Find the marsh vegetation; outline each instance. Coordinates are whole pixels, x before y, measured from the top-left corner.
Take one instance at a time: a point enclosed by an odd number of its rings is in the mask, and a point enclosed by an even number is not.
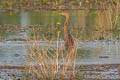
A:
[[[4,75],[9,76],[8,72],[10,68],[12,69],[16,68],[21,70],[21,67],[10,67],[13,65],[24,66],[25,72],[22,72],[22,75],[26,74],[24,78],[19,78],[19,79],[40,80],[38,79],[49,80],[57,80],[60,78],[64,80],[67,79],[77,79],[75,80],[82,79],[120,79],[119,72],[119,62],[120,58],[119,53],[120,48],[119,44],[120,36],[120,10],[119,12],[120,7],[119,0],[100,0],[102,1],[96,0],[53,0],[54,1],[46,0],[34,0],[30,1],[26,0],[5,0],[0,2],[0,60],[0,64],[1,76],[3,71],[2,72],[3,67],[6,68],[6,72]],[[64,45],[64,27],[65,17],[56,14],[55,15],[56,11],[64,12],[68,12],[70,15],[69,26],[71,34],[74,39],[75,43],[75,56],[73,60],[71,55],[66,52]],[[72,62],[75,62],[74,66],[72,66]],[[25,68],[27,65],[27,69]],[[10,74],[14,73],[14,71]],[[10,66],[6,66],[9,65],[10,63]],[[25,58],[25,63],[24,61]]]

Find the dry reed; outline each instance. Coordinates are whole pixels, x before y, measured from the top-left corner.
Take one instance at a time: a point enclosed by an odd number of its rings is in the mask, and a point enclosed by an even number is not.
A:
[[[46,40],[46,41],[48,44],[48,46],[44,48],[38,44],[41,44],[38,41],[38,36],[34,36],[34,42],[32,46],[28,45],[26,49],[25,47],[25,51],[27,58],[27,60],[26,60],[30,67],[29,70],[30,74],[34,75],[35,78],[39,80],[51,80],[66,79],[70,79],[75,78],[75,72],[76,74],[75,68],[76,52],[76,48],[75,46],[72,50],[71,48],[71,52],[67,53],[63,53],[66,52],[64,49],[63,45],[60,40],[59,35],[60,37],[60,32],[58,32],[57,35],[56,48],[52,48],[52,41]],[[34,35],[36,34],[33,27]]]

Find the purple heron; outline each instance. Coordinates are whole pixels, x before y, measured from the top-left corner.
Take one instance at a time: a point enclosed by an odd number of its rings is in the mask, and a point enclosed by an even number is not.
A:
[[[75,45],[74,46],[74,41],[70,33],[68,25],[69,19],[69,13],[65,12],[55,12],[58,14],[62,15],[66,17],[64,24],[64,38],[65,48],[68,53],[72,50],[70,49],[73,49]]]
[[[74,74],[75,70],[75,54],[76,56],[75,51],[75,46],[74,41],[71,35],[69,30],[70,28],[69,26],[68,28],[69,18],[69,13],[65,12],[58,12],[56,13],[62,15],[66,17],[64,24],[64,39],[65,49],[68,55],[67,54],[66,60],[68,61],[67,64],[71,58],[72,62],[72,70],[73,68],[72,73],[72,77],[75,77],[75,72]]]
[[[65,12],[58,12],[56,13],[62,15],[66,17],[64,24],[64,39],[65,49],[68,55],[67,55],[66,59],[69,63],[70,58],[72,61],[72,70],[73,68],[72,73],[72,77],[75,77],[75,72],[74,74],[75,70],[75,55],[76,57],[75,50],[76,52],[74,41],[70,33],[69,28],[71,27],[68,27],[69,19],[69,13]]]

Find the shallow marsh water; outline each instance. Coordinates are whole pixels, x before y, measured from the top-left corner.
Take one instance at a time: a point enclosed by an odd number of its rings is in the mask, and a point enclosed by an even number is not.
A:
[[[28,37],[32,37],[33,35],[31,26],[37,28],[38,30],[34,31],[39,33],[37,35],[41,37],[44,36],[50,39],[55,39],[57,35],[57,31],[61,31],[60,36],[63,40],[63,26],[65,19],[65,17],[60,15],[57,15],[55,11],[42,11],[40,12],[15,12],[10,15],[9,13],[0,13],[0,24],[3,24],[1,25],[0,26],[1,30],[0,35],[0,39],[1,37],[4,38],[12,39],[15,38],[23,38],[27,36]],[[109,39],[114,38],[119,39],[119,23],[116,25],[115,30],[109,30],[111,29],[110,25],[109,16],[107,16],[107,13],[100,11],[80,10],[76,10],[70,11],[71,10],[65,12],[69,12],[70,15],[69,24],[68,24],[70,28],[71,32],[71,33],[74,37],[79,39],[82,40],[88,40],[105,39]],[[57,24],[58,22],[62,24]],[[105,30],[107,31],[104,31]]]
[[[25,56],[23,46],[27,44],[26,42],[19,41],[20,39],[33,36],[33,35],[30,28],[23,29],[27,26],[32,25],[30,26],[35,26],[41,29],[41,28],[43,29],[39,31],[38,36],[41,37],[45,36],[46,37],[52,37],[56,38],[56,31],[60,30],[60,31],[63,31],[63,26],[65,18],[64,16],[58,15],[54,12],[56,11],[43,11],[39,12],[18,12],[14,13],[11,15],[8,13],[0,13],[0,24],[5,24],[0,26],[2,26],[0,33],[0,38],[4,38],[8,40],[1,40],[0,45],[0,61],[1,65],[3,65],[7,63],[8,60],[8,64],[23,64],[24,62],[23,56]],[[105,21],[106,20],[107,20],[105,13],[103,11],[103,13],[98,11],[80,10],[75,10],[71,11],[66,11],[70,13],[70,18],[69,22],[70,22],[69,26],[71,26],[71,33],[75,38],[77,33],[77,37],[80,37],[80,40],[78,45],[78,50],[77,63],[80,64],[88,64],[115,63],[119,62],[119,57],[120,59],[119,52],[119,40],[115,40],[118,38],[119,38],[119,32],[109,32],[104,35],[101,31],[97,31],[101,33],[94,33],[94,29],[95,29],[100,26],[98,14],[99,12],[101,15],[101,19]],[[46,45],[45,41],[40,41],[41,46],[46,46]],[[109,22],[107,21],[106,23],[104,22],[100,22],[104,24],[101,25],[107,26]],[[53,36],[51,34],[45,35],[46,32],[53,32],[54,33]],[[98,37],[101,38],[103,37],[106,40],[96,40]],[[63,34],[61,32],[60,37],[60,39],[63,40]],[[83,40],[89,40],[87,39],[92,38],[93,41],[89,41],[87,42]],[[62,23],[59,25],[55,24],[58,22]],[[18,63],[13,61],[19,61],[20,59],[20,62]],[[78,31],[74,31],[74,28],[78,29],[76,30]],[[16,57],[17,54],[21,54],[20,55]],[[113,38],[111,41],[111,37]],[[17,41],[14,40],[18,39],[17,40]],[[63,44],[63,42],[62,40],[62,44]],[[56,45],[55,43],[54,47]]]
[[[77,63],[75,64],[85,64],[83,65],[90,64],[108,64],[119,63],[120,59],[120,52],[119,54],[120,50],[120,44],[119,46],[120,42],[118,41],[107,41],[109,42],[103,41],[93,41],[87,42],[83,41],[79,41],[78,43],[77,41]],[[28,45],[32,45],[33,42],[28,43],[26,42],[18,41],[10,42],[12,41],[8,41],[4,42],[0,42],[1,46],[0,44],[0,65],[24,65],[25,51],[24,47]],[[39,41],[39,45],[43,47],[43,48],[48,46],[48,43],[44,41]],[[53,47],[56,47],[56,42],[53,42],[54,43],[50,45]],[[60,42],[63,44],[63,41]]]

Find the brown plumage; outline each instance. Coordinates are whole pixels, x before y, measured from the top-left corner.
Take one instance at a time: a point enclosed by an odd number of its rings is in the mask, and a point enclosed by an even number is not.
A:
[[[64,38],[65,48],[68,53],[72,50],[71,49],[75,48],[74,47],[74,41],[68,29],[69,29],[68,25],[69,19],[69,13],[65,12],[57,12],[57,14],[60,14],[65,16],[66,18],[64,25]]]

